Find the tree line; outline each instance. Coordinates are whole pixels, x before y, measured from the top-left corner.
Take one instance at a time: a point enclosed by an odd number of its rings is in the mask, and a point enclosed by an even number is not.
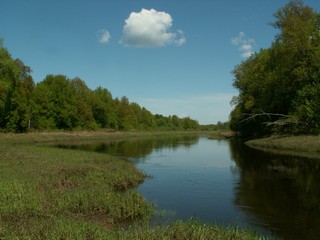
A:
[[[233,71],[234,79],[233,86],[239,90],[239,95],[233,98],[232,102],[235,106],[230,115],[230,123],[231,129],[238,132],[242,135],[248,137],[253,137],[275,133],[320,134],[320,14],[310,7],[304,5],[303,0],[292,0],[286,5],[274,14],[275,20],[271,25],[279,30],[270,47],[266,49],[262,49],[235,67]]]
[[[106,88],[98,87],[92,91],[81,78],[70,79],[63,75],[47,75],[43,81],[35,83],[31,75],[31,68],[27,66],[19,59],[13,59],[8,51],[3,45],[3,40],[0,40],[0,131],[25,132],[32,130],[90,130],[101,129],[124,130],[154,130],[158,129],[171,130],[196,130],[200,128],[199,122],[188,117],[180,118],[175,115],[169,117],[158,114],[153,115],[150,111],[136,103],[130,102],[127,97],[117,98],[113,98],[111,93]]]

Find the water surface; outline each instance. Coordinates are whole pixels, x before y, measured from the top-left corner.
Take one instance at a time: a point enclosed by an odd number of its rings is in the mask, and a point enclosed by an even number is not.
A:
[[[264,234],[271,234],[288,239],[317,239],[320,234],[320,160],[305,159],[288,156],[277,155],[249,148],[239,141],[219,140],[210,140],[205,137],[187,136],[181,137],[142,139],[87,145],[68,146],[72,148],[79,148],[94,151],[104,152],[126,158],[133,162],[137,167],[152,177],[139,186],[138,190],[150,201],[156,203],[158,210],[165,210],[162,216],[155,219],[155,221],[169,222],[176,219],[189,219],[193,217],[203,222],[212,222],[224,225],[238,225],[253,228]]]

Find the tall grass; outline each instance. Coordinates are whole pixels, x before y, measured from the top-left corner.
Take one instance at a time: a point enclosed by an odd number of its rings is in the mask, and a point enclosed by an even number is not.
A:
[[[255,233],[250,231],[242,230],[236,227],[223,227],[216,225],[206,225],[192,219],[188,221],[178,221],[168,226],[156,227],[152,227],[146,226],[130,228],[129,230],[121,230],[117,232],[117,239],[130,239],[134,240],[147,239],[153,240],[162,239],[189,240],[189,239],[204,240],[221,240],[230,239],[245,240],[260,239],[264,239],[264,237],[260,237]]]

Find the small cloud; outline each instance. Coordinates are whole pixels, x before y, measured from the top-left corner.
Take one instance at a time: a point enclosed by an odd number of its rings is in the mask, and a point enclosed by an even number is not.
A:
[[[243,44],[242,46],[241,44],[240,50],[245,51],[245,52],[252,51],[252,47],[253,49],[252,45],[248,44]]]
[[[238,36],[232,39],[231,41],[233,45],[237,46],[241,44],[245,35],[243,32],[240,32]]]
[[[174,42],[175,45],[180,46],[186,43],[186,39],[184,35],[184,32],[183,31],[179,29],[177,32]]]
[[[241,57],[246,58],[250,57],[254,52],[249,51],[245,51],[245,52],[241,54]]]
[[[186,41],[183,31],[179,30],[176,32],[171,31],[172,23],[172,19],[171,15],[165,12],[160,12],[153,9],[148,10],[143,8],[140,12],[132,12],[126,20],[123,29],[123,34],[119,42],[121,44],[131,47],[160,47],[168,45],[174,45],[179,46],[184,45]]]
[[[110,33],[108,33],[110,32],[104,29],[100,29],[102,30],[97,31],[96,35],[99,42],[104,44],[108,43],[111,37]]]
[[[241,57],[246,58],[251,56],[254,52],[253,50],[255,41],[254,40],[254,39],[246,37],[246,36],[244,32],[240,32],[238,36],[234,38],[231,39],[231,43],[235,46],[237,46],[240,51],[242,52]]]

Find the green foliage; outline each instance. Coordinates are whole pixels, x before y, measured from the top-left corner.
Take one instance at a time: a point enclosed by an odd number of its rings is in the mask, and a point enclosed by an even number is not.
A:
[[[96,122],[95,122],[91,105],[92,99],[92,94],[91,90],[87,87],[84,81],[79,78],[76,78],[71,81],[71,85],[74,90],[75,94],[76,104],[77,127],[81,128],[82,129],[93,129],[97,128]]]
[[[115,101],[113,101],[111,93],[108,90],[101,87],[98,87],[97,89],[92,92],[92,106],[93,116],[97,124],[102,128],[108,128],[117,129],[118,127],[118,121],[115,108]]]
[[[10,131],[23,132],[24,132],[28,129],[29,125],[30,113],[30,109],[28,105],[29,102],[26,96],[26,92],[25,91],[24,92],[22,87],[17,87],[12,93],[10,97],[10,104],[8,107],[8,111],[9,111],[8,115],[6,119],[6,129]]]
[[[120,130],[124,130],[137,129],[138,125],[138,120],[136,114],[135,116],[134,108],[137,108],[137,105],[132,105],[130,106],[129,100],[126,96],[122,97],[120,101],[117,102],[117,106],[116,108],[117,114],[119,121],[119,128]]]
[[[299,130],[305,132],[316,134],[320,134],[320,83],[317,84],[309,85],[298,91],[298,95],[294,103],[296,107],[295,110],[295,114],[300,121],[299,126]]]
[[[157,114],[153,117],[155,117],[155,124],[158,129],[169,130],[199,130],[201,126],[200,125],[197,121],[190,118],[191,117],[180,118],[177,116],[176,115],[170,116],[167,117],[160,114]]]
[[[105,88],[99,87],[94,90],[89,89],[83,80],[79,78],[70,79],[63,75],[47,75],[45,79],[35,85],[31,76],[31,71],[30,67],[24,65],[22,61],[18,59],[12,59],[7,49],[3,47],[3,42],[1,39],[0,44],[0,129],[4,131],[25,132],[31,129],[38,130],[50,130],[61,129],[65,130],[86,129],[92,130],[100,128],[118,130],[146,130],[161,129],[184,130],[197,130],[199,126],[198,122],[189,118],[180,118],[175,115],[167,117],[153,114],[145,108],[141,108],[137,103],[130,103],[128,98],[124,96],[120,100],[117,98],[113,99],[111,93]]]
[[[270,48],[266,49],[262,49],[237,66],[233,71],[235,78],[233,86],[239,90],[239,95],[233,99],[234,109],[230,115],[230,123],[232,130],[240,132],[242,135],[251,137],[269,134],[275,130],[280,132],[287,130],[283,125],[300,123],[300,128],[295,127],[296,131],[311,133],[316,133],[319,126],[314,113],[320,103],[317,94],[317,90],[311,91],[319,82],[320,78],[320,64],[319,60],[320,52],[320,15],[312,10],[311,8],[303,5],[303,1],[298,0],[290,2],[285,6],[277,11],[275,15],[276,20],[272,25],[281,31],[276,37]],[[284,115],[293,118],[297,116],[297,121],[281,121]],[[275,128],[266,125],[265,123],[274,123]],[[305,116],[307,109],[309,112],[309,117]]]
[[[155,119],[151,112],[145,108],[143,107],[141,110],[141,111],[138,118],[139,119],[139,123],[143,130],[144,129],[154,129],[156,126]]]
[[[74,89],[71,84],[71,81],[64,76],[60,75],[48,75],[45,80],[38,84],[37,85],[35,90],[34,99],[35,104],[37,107],[34,113],[34,120],[37,125],[34,125],[35,128],[53,128],[55,127],[59,129],[72,129],[77,126],[77,104],[76,97]],[[50,121],[53,125],[46,126]]]
[[[204,125],[200,126],[200,129],[204,131],[230,131],[230,124],[229,120],[228,122],[223,122],[219,121],[215,124]]]
[[[12,59],[7,49],[3,47],[3,43],[1,41],[0,48],[0,128],[1,128],[7,131],[23,132],[27,131],[30,126],[29,124],[31,115],[31,104],[30,100],[33,89],[34,84],[31,75],[31,69],[23,64],[21,60],[17,59],[16,60]]]

